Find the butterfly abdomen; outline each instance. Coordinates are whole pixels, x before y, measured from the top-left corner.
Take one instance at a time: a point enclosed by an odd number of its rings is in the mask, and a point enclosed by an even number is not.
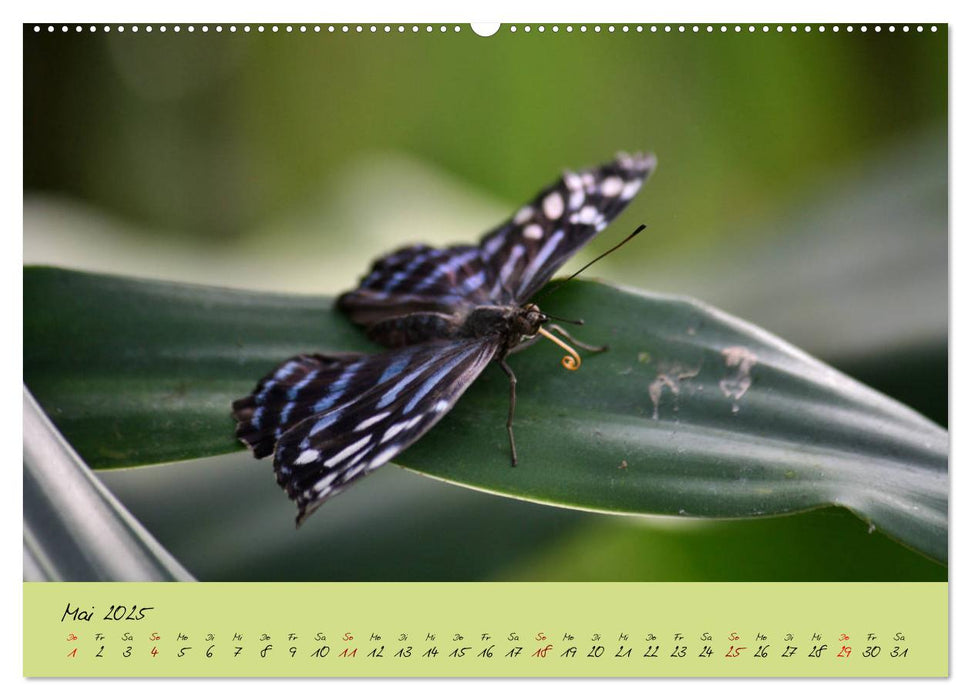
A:
[[[391,348],[401,347],[438,339],[442,340],[455,338],[460,324],[454,316],[441,313],[429,312],[431,313],[414,313],[383,320],[368,327],[368,336],[374,341]]]

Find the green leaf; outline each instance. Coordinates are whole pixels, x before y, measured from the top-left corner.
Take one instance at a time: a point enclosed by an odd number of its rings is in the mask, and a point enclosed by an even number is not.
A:
[[[833,504],[849,508],[890,536],[938,560],[947,560],[947,432],[913,411],[845,376],[765,332],[698,302],[577,281],[543,300],[544,309],[561,317],[584,318],[583,339],[612,346],[610,352],[587,357],[577,373],[559,367],[560,350],[544,342],[510,358],[519,379],[516,430],[520,467],[509,468],[505,428],[508,386],[502,372],[488,368],[441,425],[394,461],[431,476],[515,497],[576,508],[621,513],[738,517],[794,512]],[[235,449],[229,403],[250,391],[261,376],[294,352],[368,350],[362,333],[333,311],[330,299],[265,294],[136,280],[43,268],[25,269],[25,381],[65,436],[94,468],[133,465],[218,454]]]

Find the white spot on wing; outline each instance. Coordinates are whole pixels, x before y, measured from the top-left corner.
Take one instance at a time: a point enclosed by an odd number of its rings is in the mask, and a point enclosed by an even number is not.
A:
[[[643,181],[640,179],[636,179],[629,182],[624,186],[620,196],[624,200],[630,200],[639,190]]]
[[[570,211],[575,211],[580,208],[585,200],[585,195],[583,189],[577,189],[570,192],[569,207]]]
[[[542,238],[543,234],[543,229],[539,224],[533,223],[525,227],[523,231],[523,237],[532,240],[538,240]]]
[[[586,205],[570,219],[574,222],[588,225],[593,223],[598,217],[599,213],[595,206],[590,205]]]
[[[534,212],[532,206],[526,205],[519,210],[515,215],[513,219],[515,224],[520,225],[524,223],[532,217]]]
[[[315,449],[306,449],[295,459],[294,464],[300,465],[310,463],[316,460],[320,456],[320,452]]]
[[[543,209],[546,217],[552,220],[556,220],[562,216],[564,209],[564,204],[563,199],[559,192],[555,191],[546,196],[543,202]]]
[[[623,180],[619,177],[614,175],[604,179],[600,187],[602,194],[607,197],[615,197],[623,190],[624,184]]]
[[[397,447],[393,446],[383,451],[367,463],[367,469],[370,470],[381,466],[395,456],[398,451]]]
[[[372,435],[366,435],[361,439],[345,448],[328,460],[324,462],[324,466],[329,467],[333,467],[357,452],[370,442],[372,438]]]
[[[316,494],[320,494],[330,487],[333,482],[340,474],[340,472],[333,472],[324,476],[316,482],[312,488]]]
[[[402,431],[414,427],[421,419],[423,415],[419,415],[409,420],[400,422],[393,425],[385,432],[380,443],[378,444],[383,444],[393,438]]]
[[[358,465],[347,471],[344,475],[344,480],[345,482],[349,481],[360,473],[365,470],[366,464],[362,464]]]
[[[379,422],[390,415],[390,411],[377,414],[361,422],[354,428],[353,432],[359,432]]]

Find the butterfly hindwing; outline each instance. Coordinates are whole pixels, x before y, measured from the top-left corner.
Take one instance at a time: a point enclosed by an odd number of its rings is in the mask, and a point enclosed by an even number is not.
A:
[[[349,388],[346,401],[310,415],[287,429],[277,442],[273,460],[277,479],[299,506],[298,524],[328,498],[343,490],[349,483],[386,463],[424,434],[442,418],[493,357],[499,345],[494,338],[427,343],[360,358],[355,374],[374,377],[374,381],[352,396]],[[309,406],[317,394],[302,403]]]

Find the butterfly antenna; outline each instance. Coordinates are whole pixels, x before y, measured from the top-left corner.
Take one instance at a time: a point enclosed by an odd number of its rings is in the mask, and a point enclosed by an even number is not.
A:
[[[585,323],[583,319],[567,319],[555,316],[548,314],[543,314],[549,319],[565,323],[569,323],[575,325],[581,326]]]
[[[608,255],[612,253],[627,243],[640,233],[646,228],[646,224],[641,224],[630,234],[620,242],[585,265],[565,279],[547,290],[534,300],[533,303],[559,289],[562,285],[571,280],[597,262]]]

